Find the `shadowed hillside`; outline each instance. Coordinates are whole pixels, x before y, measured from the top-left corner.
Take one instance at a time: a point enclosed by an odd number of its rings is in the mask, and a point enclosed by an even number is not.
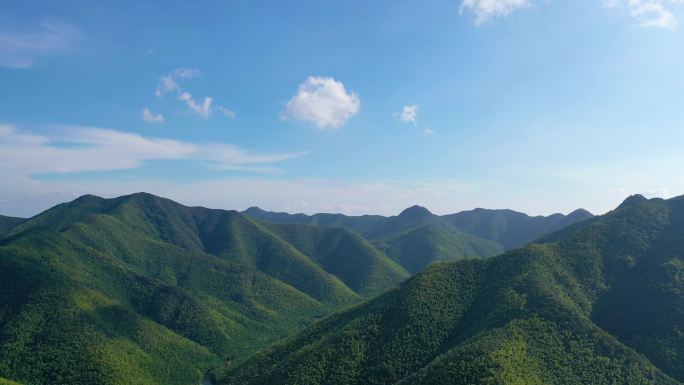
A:
[[[12,217],[4,216],[0,215],[0,237],[4,236],[7,233],[14,227],[26,220],[27,219],[21,218]]]

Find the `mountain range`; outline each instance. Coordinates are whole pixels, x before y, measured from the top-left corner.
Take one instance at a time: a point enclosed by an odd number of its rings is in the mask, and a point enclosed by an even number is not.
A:
[[[467,257],[484,257],[493,256],[528,243],[544,235],[594,216],[586,210],[579,209],[567,215],[559,214],[534,217],[510,210],[495,210],[479,209],[441,216],[435,215],[422,206],[411,206],[396,216],[388,217],[375,215],[357,216],[348,216],[340,214],[317,214],[311,215],[268,212],[253,206],[243,212],[247,216],[267,222],[283,224],[305,224],[341,227],[361,234],[412,274],[417,273],[436,261],[451,261]]]
[[[534,243],[492,258],[472,259],[434,265],[396,288],[366,303],[337,313],[307,328],[302,332],[258,353],[228,374],[222,383],[227,384],[677,384],[684,381],[684,217],[684,197],[665,200],[632,196],[613,212],[578,223],[542,238]]]
[[[113,199],[85,196],[55,207],[31,219],[16,222],[0,241],[0,352],[0,376],[30,384],[197,384],[209,367],[241,361],[252,352],[339,308],[354,304],[392,288],[410,275],[360,236],[342,228],[264,224],[248,218],[237,212],[186,207],[163,198],[142,193]]]
[[[141,193],[110,199],[86,195],[28,219],[0,217],[0,364],[0,384],[115,384],[228,384],[674,384],[684,381],[684,260],[684,198],[664,200],[632,196],[613,212],[596,217],[580,209],[566,216],[533,217],[507,210],[476,210],[439,217],[416,205],[393,217],[267,213],[254,208],[242,212],[185,206],[150,194]],[[518,248],[511,247],[534,235],[539,238]]]

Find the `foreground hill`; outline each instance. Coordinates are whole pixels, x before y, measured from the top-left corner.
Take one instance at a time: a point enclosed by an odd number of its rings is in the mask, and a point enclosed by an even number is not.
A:
[[[0,243],[0,376],[25,384],[198,384],[208,369],[226,362],[239,362],[256,350],[333,311],[387,290],[406,278],[408,273],[360,237],[345,229],[263,224],[235,212],[183,206],[145,193],[112,199],[87,196],[55,207],[13,227]]]
[[[673,384],[684,381],[684,239],[684,196],[666,201],[632,197],[612,213],[574,225],[533,244],[494,258],[435,265],[393,290],[365,304],[340,312],[306,329],[298,335],[261,352],[234,370],[223,380],[224,384]]]

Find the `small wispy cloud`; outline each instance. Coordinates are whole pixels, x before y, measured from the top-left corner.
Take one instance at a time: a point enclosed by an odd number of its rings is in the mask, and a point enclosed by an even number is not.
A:
[[[361,103],[359,96],[353,92],[347,92],[343,83],[330,77],[317,77],[311,76],[299,85],[297,94],[292,97],[287,103],[284,110],[281,114],[281,119],[294,119],[313,123],[318,129],[333,129],[341,127],[352,117],[358,113]]]
[[[644,196],[650,199],[651,198],[659,198],[668,199],[673,197],[674,196],[668,189],[662,188],[658,188],[660,189],[651,189],[645,192]]]
[[[158,97],[162,97],[169,93],[176,93],[178,100],[184,102],[190,111],[205,119],[207,119],[212,116],[214,99],[210,96],[205,97],[199,101],[193,98],[192,94],[186,91],[181,87],[181,83],[201,76],[200,70],[192,68],[179,68],[173,70],[167,75],[161,76],[157,87],[154,94]],[[226,107],[216,107],[226,116],[231,118],[235,117],[235,113]]]
[[[105,171],[135,169],[141,166],[145,161],[184,160],[197,161],[211,168],[225,170],[272,171],[272,167],[260,169],[262,167],[306,155],[307,151],[290,152],[258,153],[228,143],[201,143],[182,141],[173,139],[144,136],[136,133],[108,129],[89,127],[57,126],[50,131],[55,134],[50,136],[32,134],[18,129],[11,125],[0,125],[0,178],[29,179],[32,175],[50,173],[73,173],[89,171]]]
[[[142,118],[145,122],[152,123],[163,123],[165,120],[162,114],[161,113],[153,114],[148,108],[144,108],[142,111]]]
[[[657,188],[655,189],[649,189],[645,191],[641,191],[637,192],[643,195],[647,198],[659,198],[668,199],[674,197],[674,194],[669,190],[665,188]],[[627,188],[623,188],[611,188],[607,191],[612,195],[616,195],[625,198],[633,194],[626,189]]]
[[[201,76],[200,70],[193,68],[178,68],[169,72],[169,74],[161,77],[155,93],[156,96],[160,97],[171,92],[182,92],[179,83],[185,81]]]
[[[463,0],[459,10],[461,14],[465,13],[469,13],[475,16],[474,22],[477,26],[495,18],[506,16],[515,11],[530,7],[532,3],[528,0]]]
[[[403,122],[411,123],[415,125],[418,121],[418,116],[419,107],[416,105],[408,105],[403,107],[401,112],[394,114]]]
[[[30,30],[24,29],[20,30],[14,29],[0,29],[0,67],[18,69],[31,68],[39,57],[68,52],[73,49],[82,38],[81,30],[73,25],[52,20],[45,20],[40,22],[37,28]]]
[[[187,92],[183,92],[178,95],[178,99],[186,103],[187,107],[192,111],[201,117],[207,119],[211,116],[212,110],[213,97],[205,97],[201,103],[199,103],[193,99],[191,94]]]
[[[400,112],[392,114],[402,122],[411,124],[418,129],[418,115],[419,109],[418,105],[405,105]],[[421,128],[422,133],[426,136],[430,136],[436,133],[430,128],[424,127],[426,128]]]
[[[232,119],[236,117],[236,113],[230,109],[222,106],[217,106],[217,110],[218,110],[226,117]]]
[[[631,17],[638,21],[641,26],[648,27],[670,29],[675,29],[677,26],[677,21],[672,8],[678,5],[684,4],[684,0],[605,0],[604,5],[611,7],[626,7]]]
[[[684,0],[601,0],[602,5],[609,7],[625,8],[630,16],[636,20],[640,26],[669,29],[675,29],[677,26],[677,21],[672,7],[684,4]],[[530,8],[538,1],[532,0],[463,0],[458,11],[462,14],[470,14],[474,16],[474,24],[479,25],[486,23],[493,19],[507,16],[512,13],[526,8]]]

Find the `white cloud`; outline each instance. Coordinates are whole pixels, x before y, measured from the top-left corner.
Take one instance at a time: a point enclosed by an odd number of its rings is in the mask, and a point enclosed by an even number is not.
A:
[[[630,196],[630,194],[627,189],[623,188],[612,188],[608,189],[609,194],[614,195],[625,198],[629,196]]]
[[[211,115],[212,108],[211,107],[213,100],[211,97],[205,97],[202,103],[198,103],[193,99],[191,94],[187,92],[183,92],[178,95],[178,99],[185,102],[189,109],[203,118],[208,119]]]
[[[8,29],[0,30],[0,67],[19,69],[33,66],[37,58],[43,56],[68,52],[73,49],[82,37],[82,35],[79,29],[69,24],[53,21],[42,21],[38,30],[28,31],[10,30]]]
[[[197,69],[191,68],[178,68],[171,71],[168,75],[162,76],[155,92],[156,96],[160,97],[167,93],[174,92],[180,93],[181,91],[179,83],[185,81],[201,76],[201,72]]]
[[[178,68],[173,70],[170,74],[174,79],[182,80],[183,81],[192,79],[201,76],[201,73],[199,69],[191,68]]]
[[[401,121],[409,123],[417,124],[418,119],[417,116],[419,109],[417,105],[409,105],[403,107],[402,112],[395,114]]]
[[[149,109],[145,107],[142,111],[142,118],[145,122],[152,123],[163,123],[165,120],[162,114],[160,113],[155,114],[151,113]]]
[[[611,7],[625,7],[631,17],[637,20],[641,26],[674,29],[677,25],[677,21],[672,9],[674,6],[684,4],[684,0],[601,0],[604,6]],[[494,18],[506,16],[515,11],[522,9],[531,7],[535,2],[534,0],[462,0],[460,7],[460,14],[469,13],[475,16],[474,23],[477,25],[483,24]]]
[[[432,129],[428,128],[424,128],[423,131],[426,136],[430,136],[435,134],[435,133]]]
[[[653,27],[669,29],[674,29],[677,25],[676,19],[670,7],[670,6],[683,3],[681,0],[628,0],[627,3],[629,10],[631,16],[639,21],[640,25],[647,27]]]
[[[655,189],[651,189],[644,191],[637,191],[631,194],[626,188],[612,188],[607,191],[611,194],[618,196],[622,198],[628,197],[634,194],[641,194],[645,197],[650,199],[655,198],[669,199],[675,196],[668,189],[662,188]]]
[[[221,113],[222,111],[223,115],[231,119],[235,118],[236,117],[236,113],[230,109],[222,106],[217,106],[217,108]]]
[[[662,188],[658,189],[651,189],[645,192],[644,195],[647,198],[659,198],[668,199],[673,197],[674,196],[669,190]]]
[[[55,173],[73,173],[91,171],[105,171],[135,169],[141,166],[145,161],[182,160],[193,160],[216,169],[239,169],[257,171],[269,171],[273,169],[259,170],[258,167],[305,155],[307,152],[281,153],[255,153],[230,144],[214,143],[195,143],[163,138],[146,137],[135,133],[107,129],[87,127],[57,127],[53,129],[57,134],[49,137],[24,133],[9,125],[0,125],[0,176],[3,180],[20,179],[30,179],[33,175]]]
[[[347,93],[344,84],[330,77],[308,77],[298,88],[298,93],[290,99],[281,115],[283,119],[293,119],[314,123],[318,129],[332,129],[341,127],[349,119],[359,112],[361,101],[355,92]]]
[[[463,0],[460,7],[460,13],[462,14],[467,12],[472,14],[475,16],[474,23],[477,25],[483,24],[493,18],[505,16],[517,10],[531,6],[531,2],[528,0]]]
[[[156,96],[161,97],[168,93],[175,92],[177,95],[177,99],[185,103],[190,110],[204,119],[208,119],[212,114],[212,108],[213,98],[209,96],[203,98],[201,102],[196,101],[189,92],[185,91],[181,88],[180,83],[200,76],[201,72],[197,69],[191,68],[179,68],[173,70],[167,75],[161,77],[155,93]],[[219,109],[228,117],[227,111],[233,112],[220,106]]]

